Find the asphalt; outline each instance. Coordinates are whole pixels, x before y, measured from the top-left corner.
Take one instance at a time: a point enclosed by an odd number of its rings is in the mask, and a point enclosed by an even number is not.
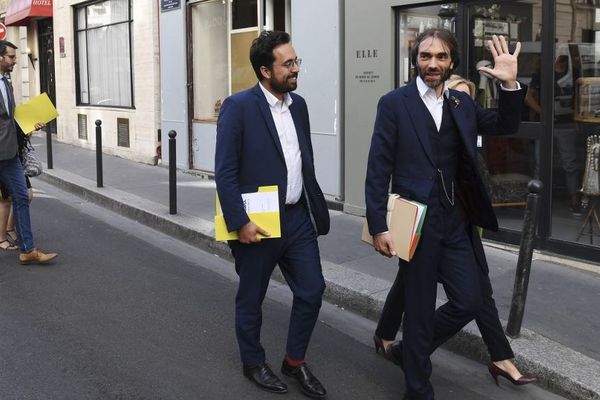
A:
[[[519,338],[510,339],[520,369],[537,375],[540,385],[558,394],[574,399],[600,399],[600,315],[597,311],[597,302],[600,298],[600,266],[586,262],[535,252],[533,261],[523,324]],[[152,166],[105,154],[103,158],[103,187],[97,187],[95,151],[53,140],[53,169],[45,169],[41,176],[32,180],[41,179],[139,222],[227,259],[232,259],[227,245],[214,240],[214,214],[215,184],[207,176],[189,171],[177,171],[177,214],[170,214],[168,169],[162,165]],[[360,241],[363,218],[336,211],[334,204],[331,211],[332,227],[330,234],[319,239],[324,276],[327,284],[326,298],[330,303],[376,320],[397,271],[397,263],[379,255],[368,245]],[[518,252],[516,248],[486,241],[485,246],[496,301],[503,324],[508,317],[515,276]],[[475,323],[471,323],[444,347],[485,364],[490,360]],[[31,138],[39,158],[46,162],[45,134],[36,134]],[[444,302],[444,290],[438,290],[438,303]],[[281,281],[281,275],[276,272],[272,278]]]

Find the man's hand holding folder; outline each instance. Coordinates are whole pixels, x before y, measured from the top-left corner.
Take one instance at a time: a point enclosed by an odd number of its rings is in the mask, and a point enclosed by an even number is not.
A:
[[[368,226],[366,220],[363,229],[362,240],[373,245],[376,251],[387,257],[397,256],[406,261],[410,261],[416,249],[420,237],[422,225],[426,214],[427,206],[418,202],[402,198],[396,194],[390,194],[388,199],[386,220],[389,231],[376,234],[372,237],[369,233]]]
[[[373,245],[376,251],[385,256],[389,258],[397,255],[391,235],[389,231],[377,234],[373,237]]]
[[[252,221],[250,221],[239,229],[238,232],[239,241],[244,244],[256,243],[261,241],[259,234],[269,238],[270,233],[263,229]]]

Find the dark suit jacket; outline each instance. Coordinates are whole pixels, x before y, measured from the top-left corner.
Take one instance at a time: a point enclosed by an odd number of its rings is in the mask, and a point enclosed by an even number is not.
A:
[[[10,87],[7,91],[10,98],[10,102],[12,110],[8,111],[4,103],[4,99],[0,91],[0,160],[6,160],[14,158],[18,150],[18,145],[16,129],[16,124],[14,118],[14,108],[15,102],[11,84]],[[5,84],[0,80],[0,86]]]
[[[368,225],[371,235],[389,230],[386,223],[386,209],[390,178],[392,182],[391,191],[404,197],[428,204],[430,194],[438,176],[433,159],[431,145],[425,121],[431,117],[418,92],[416,80],[385,95],[379,101],[368,161],[365,189]],[[472,224],[492,230],[498,230],[498,223],[477,167],[476,150],[477,134],[512,134],[518,130],[526,87],[518,91],[508,91],[500,90],[499,107],[498,113],[484,109],[475,103],[466,93],[450,90],[450,109],[464,146],[464,151],[461,155],[456,179],[458,188],[457,194],[463,205],[468,218]]]
[[[241,194],[256,191],[259,186],[277,185],[279,190],[280,215],[284,215],[284,208],[287,186],[287,170],[282,148],[267,100],[258,84],[248,90],[232,95],[223,102],[218,119],[215,161],[215,178],[220,201],[227,226],[230,231],[237,230],[250,221],[243,207]],[[330,221],[326,202],[315,176],[308,111],[304,98],[290,92],[293,100],[290,109],[297,134],[301,153],[304,194],[302,201],[307,201],[318,234],[324,235],[329,231]]]

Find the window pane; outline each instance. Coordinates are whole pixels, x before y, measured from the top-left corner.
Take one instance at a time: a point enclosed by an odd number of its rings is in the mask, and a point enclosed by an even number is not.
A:
[[[467,64],[469,78],[475,82],[477,88],[476,101],[484,108],[497,109],[499,84],[495,79],[479,70],[480,67],[493,65],[493,57],[486,42],[494,35],[501,35],[507,38],[511,47],[519,40],[522,44],[522,51],[519,61],[518,80],[529,85],[539,73],[541,54],[540,33],[541,35],[542,0],[491,3],[468,6],[470,40]],[[541,143],[536,137],[539,132],[539,124],[532,128],[522,124],[516,135],[495,137],[483,136],[479,150],[480,160],[480,169],[501,227],[517,231],[521,230],[528,191],[527,186],[531,179],[540,177]],[[530,109],[523,111],[523,119],[539,121],[539,117],[530,114]]]
[[[77,9],[77,25],[78,29],[85,29],[86,27],[86,8],[84,7],[80,7],[82,8]]]
[[[552,171],[552,237],[563,240],[596,246],[600,245],[600,227],[592,212],[592,207],[597,213],[599,205],[595,202],[600,194],[600,180],[593,154],[600,151],[598,126],[600,126],[600,46],[595,19],[599,19],[597,9],[583,7],[575,9],[556,5],[556,37],[553,84],[554,91],[553,112],[554,128],[553,132]]]
[[[194,120],[216,121],[220,108],[221,103],[228,94],[228,55],[227,32],[227,6],[220,1],[201,3],[192,8],[193,50]]]
[[[410,59],[410,53],[414,42],[418,34],[429,28],[445,28],[454,31],[454,27],[456,11],[456,3],[444,4],[446,5],[414,8],[401,11],[398,16],[399,20],[399,53],[398,55],[399,75],[397,80],[402,86],[412,80],[412,67]]]
[[[111,24],[126,21],[129,19],[129,0],[109,0],[87,6],[88,28]]]
[[[252,27],[257,27],[258,25],[257,0],[235,0],[232,4],[232,29],[240,29]]]
[[[88,31],[88,40],[95,45],[88,49],[88,57],[90,92],[90,104],[97,105],[132,106],[130,54],[129,45],[129,23],[100,28]]]
[[[248,32],[231,33],[231,92],[234,93],[244,90],[256,84],[257,78],[253,68],[250,62],[248,53],[252,42],[258,35],[258,31],[246,31]]]
[[[85,104],[89,103],[88,75],[87,67],[87,63],[86,56],[87,52],[86,33],[84,32],[78,32],[78,54],[79,80],[80,102]]]

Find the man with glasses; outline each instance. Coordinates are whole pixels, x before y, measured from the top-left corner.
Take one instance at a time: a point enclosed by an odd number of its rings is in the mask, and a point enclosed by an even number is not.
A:
[[[215,163],[215,178],[222,211],[229,231],[237,231],[239,240],[229,240],[239,278],[235,322],[244,375],[263,390],[276,393],[287,393],[287,387],[266,363],[265,351],[260,342],[262,315],[261,307],[273,269],[278,264],[294,295],[287,339],[286,353],[281,368],[283,374],[297,380],[303,393],[311,398],[325,398],[327,392],[303,361],[319,312],[325,287],[316,235],[328,233],[330,221],[326,203],[315,176],[308,111],[304,98],[290,92],[296,89],[301,60],[297,58],[286,32],[265,31],[253,41],[250,51],[250,59],[259,83],[252,88],[231,96],[224,101],[218,118]],[[250,220],[244,206],[243,193],[257,192],[259,186],[273,186],[278,187],[281,238],[269,238],[270,233]]]
[[[10,42],[2,40],[0,44],[0,167],[0,180],[7,189],[12,199],[18,241],[21,252],[19,257],[21,265],[34,263],[43,264],[50,262],[58,255],[51,252],[47,254],[35,248],[32,233],[30,217],[28,192],[23,167],[19,155],[19,148],[17,132],[14,117],[14,97],[11,86],[6,77],[11,73],[16,63],[16,46]],[[37,123],[35,128],[40,129],[44,124]]]

